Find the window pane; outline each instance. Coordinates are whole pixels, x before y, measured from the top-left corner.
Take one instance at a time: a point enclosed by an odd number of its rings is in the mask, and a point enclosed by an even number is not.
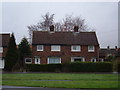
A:
[[[60,58],[58,57],[50,57],[49,60],[49,64],[54,63],[61,63]]]
[[[89,50],[93,50],[93,46],[89,46]]]
[[[75,50],[76,49],[75,46],[72,46],[72,49]]]
[[[43,45],[37,45],[37,51],[43,51]]]
[[[82,59],[80,58],[75,58],[74,61],[82,61]]]
[[[76,50],[80,50],[80,46],[76,46]]]
[[[32,63],[32,59],[30,58],[25,58],[25,63],[30,64]]]
[[[71,47],[72,51],[80,51],[80,46],[75,45]]]
[[[51,47],[51,51],[60,51],[60,45],[52,45]]]
[[[80,61],[85,62],[85,58],[83,57],[71,57],[71,62]]]
[[[26,62],[31,62],[31,59],[26,59]]]
[[[88,46],[88,51],[90,52],[94,52],[94,46]]]

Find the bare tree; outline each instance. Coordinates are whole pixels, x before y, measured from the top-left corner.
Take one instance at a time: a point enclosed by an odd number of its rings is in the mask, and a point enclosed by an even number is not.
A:
[[[72,15],[68,15],[64,18],[62,23],[59,22],[55,23],[54,20],[54,15],[56,14],[51,14],[48,12],[44,15],[42,15],[42,17],[41,21],[36,24],[38,25],[31,25],[27,26],[29,30],[30,41],[29,41],[31,44],[32,40],[32,35],[33,31],[49,31],[49,27],[52,25],[56,26],[55,27],[55,31],[73,31],[74,30],[74,26],[78,26],[79,29],[77,30],[82,31],[87,31],[91,29],[89,28],[88,27],[85,23],[85,19],[83,19],[80,17],[73,17]]]
[[[65,18],[64,20],[63,18],[63,26],[62,24],[63,28],[63,31],[71,31],[73,28],[73,20],[71,15],[67,15]]]
[[[48,31],[51,24],[52,25],[54,22],[54,14],[50,14],[48,11],[45,15],[42,15],[42,20],[41,21],[36,24],[38,25],[30,25],[26,27],[28,27],[30,40],[29,42],[31,43],[32,41],[32,35],[33,31]]]
[[[62,31],[63,30],[62,25],[60,22],[56,22],[58,23],[55,23],[55,31]]]
[[[41,30],[48,31],[50,26],[54,23],[53,19],[54,21],[54,14],[50,14],[49,12],[47,13],[46,14],[42,16],[42,22],[40,22],[39,21],[38,26]]]
[[[88,31],[89,29],[85,23],[85,19],[83,19],[80,17],[73,17],[72,15],[68,15],[64,18],[66,19],[63,19],[63,30],[66,31],[73,31],[74,26],[78,26],[79,27],[79,31]]]

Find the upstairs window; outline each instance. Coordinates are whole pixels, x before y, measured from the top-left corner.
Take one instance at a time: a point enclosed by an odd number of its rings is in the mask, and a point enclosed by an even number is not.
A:
[[[94,52],[94,46],[90,45],[92,46],[88,46],[88,52]]]
[[[3,53],[3,47],[0,47],[0,53]]]
[[[81,47],[78,45],[75,45],[71,46],[71,51],[76,52],[80,52],[81,51]]]
[[[43,51],[43,45],[37,45],[37,51]]]
[[[52,45],[51,47],[51,51],[60,51],[60,45]]]

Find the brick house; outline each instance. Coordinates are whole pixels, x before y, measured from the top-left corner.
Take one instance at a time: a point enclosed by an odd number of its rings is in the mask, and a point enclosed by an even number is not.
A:
[[[120,48],[118,48],[118,51],[117,56],[120,57]]]
[[[118,49],[116,45],[115,48],[110,48],[109,46],[106,48],[101,48],[99,52],[99,59],[102,61],[111,61],[107,58],[110,56],[117,57],[119,57],[119,47]]]
[[[84,61],[82,62],[89,61],[96,62],[99,58],[99,44],[97,39],[96,34],[95,32],[78,32],[78,30],[74,30],[74,32],[64,32],[54,31],[54,28],[50,28],[50,31],[33,31],[32,46],[32,59],[29,58],[25,60],[26,63],[43,64],[60,63],[70,62],[79,61]]]
[[[7,50],[10,38],[10,34],[0,34],[0,68],[4,68],[4,60]]]

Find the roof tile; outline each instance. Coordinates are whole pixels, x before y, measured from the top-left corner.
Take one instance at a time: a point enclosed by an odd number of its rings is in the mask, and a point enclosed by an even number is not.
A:
[[[81,32],[77,33],[73,32],[57,32],[51,33],[47,31],[33,31],[33,37],[32,44],[58,44],[62,45],[60,44],[69,45],[78,45],[76,44],[81,45],[99,45],[96,35],[96,33],[94,32]]]

